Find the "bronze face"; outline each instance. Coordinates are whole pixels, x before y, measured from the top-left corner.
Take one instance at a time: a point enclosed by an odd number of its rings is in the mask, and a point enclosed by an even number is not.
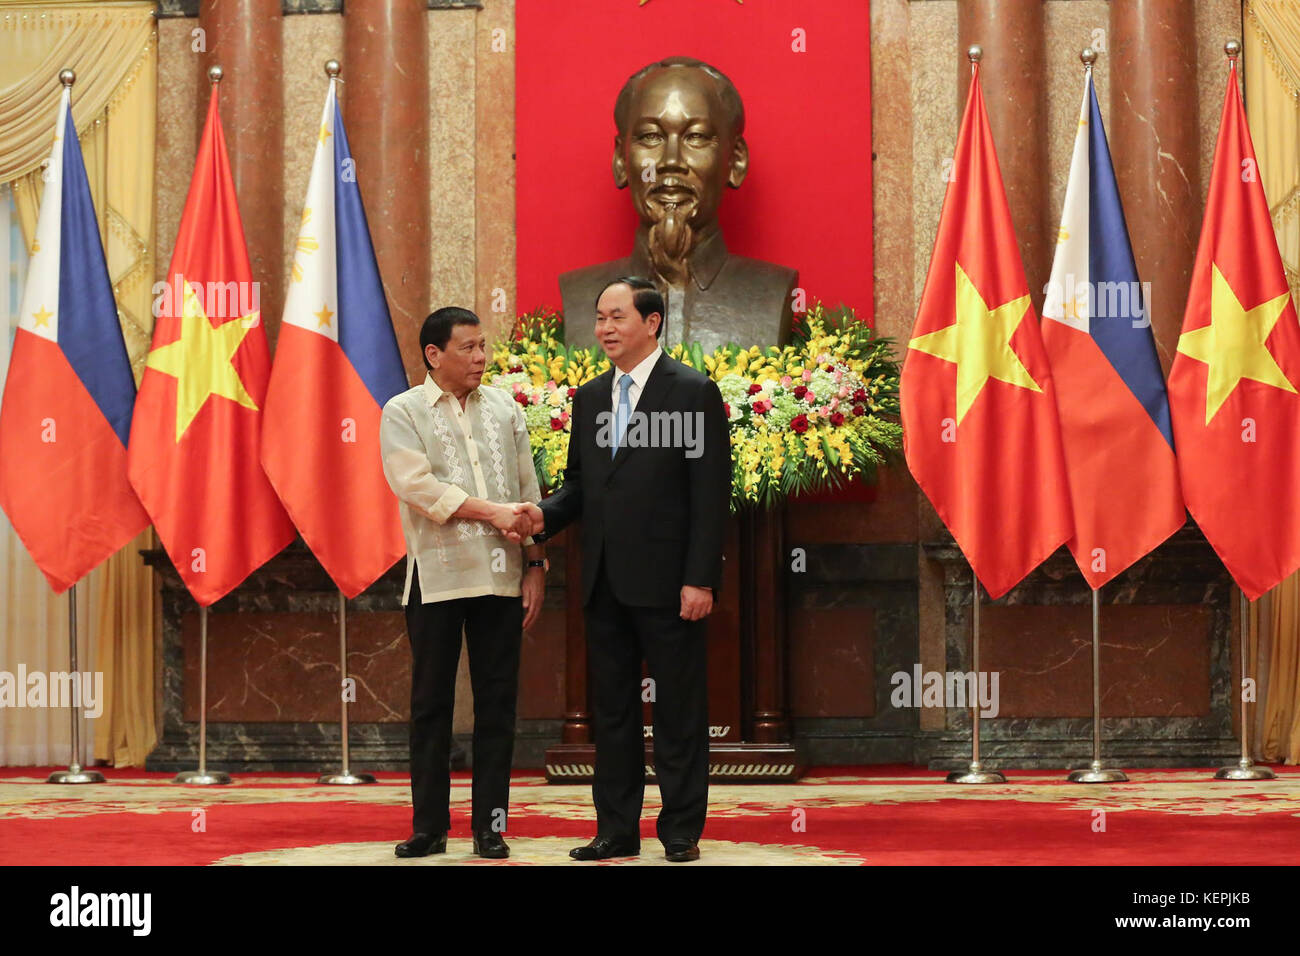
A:
[[[744,106],[738,91],[717,69],[693,58],[673,56],[658,60],[633,74],[620,90],[613,108],[616,130],[612,167],[616,187],[627,188],[640,220],[629,256],[570,269],[559,276],[568,344],[586,348],[597,345],[600,337],[589,317],[597,301],[617,278],[638,274],[651,279],[665,298],[660,342],[665,349],[681,342],[698,342],[707,351],[728,344],[783,344],[789,340],[797,272],[781,265],[729,253],[717,216],[725,188],[740,188],[748,169]],[[624,341],[616,335],[607,345],[613,351],[627,348]]]
[[[632,201],[641,221],[649,227],[650,252],[657,272],[671,285],[682,286],[687,274],[687,258],[697,239],[715,228],[724,187],[738,188],[747,173],[748,152],[743,137],[736,134],[714,78],[698,67],[670,66],[652,71],[637,84],[626,114],[626,130],[616,138],[613,168],[617,186],[630,187]]]

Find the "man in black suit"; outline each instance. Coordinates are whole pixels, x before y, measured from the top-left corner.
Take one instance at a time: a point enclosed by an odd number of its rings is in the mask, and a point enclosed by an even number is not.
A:
[[[656,830],[670,862],[695,860],[707,810],[709,741],[708,724],[706,620],[721,581],[723,537],[728,513],[732,471],[727,420],[719,389],[709,377],[670,358],[658,345],[664,299],[649,279],[622,276],[605,287],[597,301],[596,338],[612,362],[611,369],[576,390],[564,484],[556,494],[536,505],[516,505],[531,515],[533,535],[551,536],[579,517],[582,522],[583,592],[594,714],[596,761],[593,796],[598,818],[596,839],[569,854],[578,861],[637,855],[645,778],[641,690],[643,658],[654,684],[654,760],[663,803]]]

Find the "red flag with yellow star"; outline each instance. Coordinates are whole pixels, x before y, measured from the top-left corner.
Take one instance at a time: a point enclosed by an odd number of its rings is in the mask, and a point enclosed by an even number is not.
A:
[[[1300,328],[1279,252],[1238,87],[1236,61],[1232,60],[1205,212],[1180,338],[1167,386],[1186,504],[1194,519],[1242,590],[1253,600],[1300,567],[1300,511],[1293,505],[1300,487]]]
[[[993,599],[1005,594],[1072,535],[1072,515],[1052,379],[1019,254],[976,68],[958,135],[953,165],[927,278],[902,374],[901,401],[905,453],[909,468]]]
[[[220,599],[293,540],[296,532],[261,467],[259,453],[262,409],[270,368],[269,350],[260,317],[258,285],[253,281],[218,111],[218,94],[214,87],[164,292],[157,300],[155,329],[132,420],[128,453],[129,477],[177,571],[196,600],[205,607]]]

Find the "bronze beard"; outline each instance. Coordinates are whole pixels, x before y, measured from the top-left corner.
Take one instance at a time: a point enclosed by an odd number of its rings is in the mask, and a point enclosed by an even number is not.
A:
[[[651,201],[649,208],[658,215],[649,228],[648,243],[652,263],[658,276],[671,287],[680,289],[684,287],[689,277],[689,255],[692,249],[695,234],[690,222],[697,206],[697,199],[692,199],[683,203],[662,205]]]

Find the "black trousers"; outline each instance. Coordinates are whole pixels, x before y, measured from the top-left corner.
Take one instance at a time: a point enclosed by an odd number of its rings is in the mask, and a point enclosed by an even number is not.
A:
[[[466,640],[474,702],[472,805],[472,831],[505,830],[514,739],[523,611],[521,597],[483,596],[422,604],[416,568],[405,613],[412,654],[410,744],[414,833],[440,834],[450,830],[449,802],[450,784],[449,766],[455,686],[463,629]]]
[[[608,581],[602,561],[593,596],[586,609],[586,629],[596,754],[593,790],[598,835],[638,841],[645,782],[642,700],[642,659],[646,662],[653,684],[654,764],[663,803],[657,822],[657,836],[666,844],[676,838],[696,842],[702,833],[707,813],[709,759],[706,620],[687,622],[680,617],[680,607],[654,608],[627,606],[618,601]]]

